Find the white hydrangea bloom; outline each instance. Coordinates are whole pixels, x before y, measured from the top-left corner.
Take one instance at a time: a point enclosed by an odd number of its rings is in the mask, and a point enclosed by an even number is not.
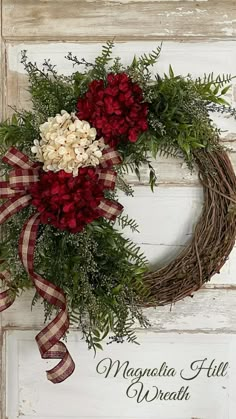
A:
[[[68,173],[73,173],[73,176],[77,176],[79,167],[91,166],[95,166],[99,165],[105,145],[103,138],[96,140],[96,129],[90,127],[90,124],[86,121],[82,121],[77,118],[74,113],[70,114],[63,110],[54,117],[48,118],[48,121],[40,125],[40,131],[41,141],[35,140],[34,145],[31,150],[35,155],[36,159],[44,164],[42,169],[45,171],[56,171],[63,170]]]

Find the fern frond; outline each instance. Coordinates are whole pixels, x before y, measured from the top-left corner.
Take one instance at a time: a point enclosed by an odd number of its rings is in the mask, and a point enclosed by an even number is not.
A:
[[[133,243],[130,239],[126,239],[125,248],[126,251],[130,261],[135,261],[135,262],[137,266],[141,266],[148,265],[148,261],[145,255],[143,255],[145,254],[140,252],[140,248],[137,244]]]
[[[209,73],[211,74],[206,74],[206,72],[202,78],[200,77],[196,79],[196,81],[198,84],[209,85],[219,85],[221,88],[231,83],[233,79],[235,79],[236,76],[232,76],[231,74],[223,74],[215,76],[213,72]]]
[[[165,158],[172,157],[180,157],[180,151],[176,146],[172,144],[167,144],[166,141],[163,145],[161,144],[160,143],[159,152],[160,156],[167,157]]]
[[[123,229],[127,227],[129,227],[130,228],[132,232],[139,232],[138,228],[139,228],[138,224],[137,223],[134,219],[129,219],[129,216],[127,215],[121,215],[117,217],[117,221],[119,226]]]
[[[118,174],[117,176],[116,183],[116,187],[121,190],[128,196],[133,196],[134,192],[131,186],[131,185],[128,184],[122,176]]]
[[[141,65],[145,67],[152,66],[158,61],[161,51],[162,47],[162,44],[155,49],[157,50],[152,50],[151,53],[146,54],[146,53],[140,56],[138,60]]]
[[[102,46],[102,50],[101,55],[97,56],[95,60],[95,64],[100,67],[105,67],[111,60],[112,51],[114,47],[114,43],[113,41],[109,41],[104,45]]]

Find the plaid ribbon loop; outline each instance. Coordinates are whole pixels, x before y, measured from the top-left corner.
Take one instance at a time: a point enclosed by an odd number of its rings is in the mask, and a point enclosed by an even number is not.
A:
[[[60,362],[54,367],[47,371],[47,379],[54,383],[60,383],[70,376],[74,372],[75,365],[65,345],[60,340],[69,328],[69,318],[67,310],[66,298],[63,290],[43,278],[34,271],[34,254],[36,243],[38,229],[40,222],[40,214],[38,211],[28,219],[23,227],[19,240],[19,255],[25,269],[31,278],[39,295],[51,304],[59,309],[58,314],[36,337],[37,342],[42,359],[60,359]],[[0,199],[8,199],[0,207],[0,224],[2,224],[13,215],[30,204],[31,198],[27,191],[30,185],[38,181],[41,168],[41,164],[34,163],[24,154],[12,146],[1,160],[11,166],[12,169],[9,174],[9,181],[0,181]],[[100,165],[97,170],[99,180],[106,189],[114,189],[116,178],[116,172],[111,170],[112,166],[116,165],[121,163],[121,156],[114,150],[110,148],[104,151]],[[117,202],[104,198],[100,203],[98,207],[100,215],[109,219],[115,219],[124,207]],[[11,306],[14,300],[9,288],[0,293],[0,312]],[[7,271],[0,272],[0,278],[6,285],[9,281],[10,275]]]
[[[6,290],[0,293],[0,312],[3,311],[12,305],[15,299],[13,295],[9,292],[9,289]],[[3,283],[7,284],[9,282],[10,276],[9,272],[6,270],[5,270],[0,273],[0,279]],[[4,262],[2,261],[1,261],[0,264]]]
[[[105,150],[104,149],[102,158],[100,162],[100,166],[98,167],[97,172],[99,176],[99,182],[107,189],[113,190],[115,186],[116,179],[117,173],[113,170],[111,170],[112,167],[121,163],[122,160],[120,155],[115,149],[109,148]],[[98,207],[99,212],[102,217],[113,220],[120,214],[123,209],[123,206],[117,202],[109,199],[103,199],[100,203]]]

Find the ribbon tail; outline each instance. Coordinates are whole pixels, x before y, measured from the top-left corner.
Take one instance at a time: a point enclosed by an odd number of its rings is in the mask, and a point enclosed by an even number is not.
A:
[[[8,181],[0,181],[0,199],[12,198],[13,197],[17,195],[19,195],[19,191],[14,191],[16,190],[11,189],[10,185]]]
[[[111,220],[115,220],[116,217],[122,212],[123,208],[123,206],[119,203],[118,202],[107,199],[103,199],[100,203],[98,207],[98,210],[101,216]]]
[[[63,381],[69,377],[73,372],[75,368],[75,364],[64,343],[58,341],[65,333],[69,327],[69,322],[67,310],[60,312],[53,321],[48,324],[36,337],[36,339],[41,355],[42,359],[62,359],[53,369],[46,371],[48,380],[54,383],[59,383]]]
[[[99,169],[98,172],[99,180],[99,184],[101,184],[104,188],[108,189],[113,190],[115,186],[117,174],[115,171],[107,169]]]
[[[100,163],[102,167],[102,168],[106,169],[112,167],[112,166],[120,164],[122,161],[121,155],[114,149],[112,148],[108,148],[103,151],[103,155]]]
[[[6,290],[0,293],[0,312],[4,311],[5,310],[12,305],[15,299],[15,297],[11,294],[9,289]],[[9,272],[5,270],[6,271],[1,272],[0,275],[0,279],[4,282],[10,276]]]
[[[15,300],[15,296],[12,295],[9,289],[6,290],[0,293],[0,312],[4,311],[5,310],[12,305]],[[0,278],[4,283],[9,276],[10,275],[8,271],[4,271],[0,273]]]
[[[15,298],[10,294],[10,290],[9,289],[0,293],[0,312],[4,311],[5,310],[11,306],[15,300]]]
[[[41,296],[51,304],[60,309],[60,310],[54,319],[36,336],[36,339],[42,359],[62,359],[53,369],[47,371],[47,378],[54,383],[60,383],[69,377],[73,372],[75,368],[74,362],[64,343],[60,342],[61,339],[69,328],[69,319],[66,302],[66,297],[61,289],[34,272],[34,253],[36,242],[38,228],[40,221],[40,214],[36,213],[28,219],[24,226],[20,236],[19,245],[19,255],[24,267],[29,274],[33,281],[37,291]]]
[[[18,193],[15,197],[11,198],[6,202],[0,206],[0,224],[4,223],[6,220],[19,211],[29,205],[29,203],[31,200],[31,196],[29,195],[23,195]]]
[[[31,161],[28,156],[21,152],[21,151],[14,147],[10,147],[3,157],[2,160],[4,163],[9,165],[15,168],[24,169],[30,169],[39,167],[39,164]]]

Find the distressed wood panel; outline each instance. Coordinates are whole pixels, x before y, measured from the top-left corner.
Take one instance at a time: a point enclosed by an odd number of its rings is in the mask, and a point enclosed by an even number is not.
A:
[[[8,39],[36,39],[40,38],[51,39],[100,39],[117,37],[119,39],[160,39],[177,38],[190,40],[203,39],[208,39],[232,38],[236,36],[236,3],[231,0],[224,0],[223,5],[221,0],[195,1],[172,1],[154,0],[150,1],[124,0],[101,0],[97,1],[85,0],[78,2],[73,0],[59,1],[49,0],[45,1],[41,0],[3,0],[3,36]]]
[[[6,360],[7,372],[7,419],[14,419],[21,417],[43,419],[57,418],[72,419],[94,419],[98,418],[105,419],[152,419],[156,418],[181,419],[235,419],[235,405],[234,390],[236,382],[235,360],[236,338],[233,334],[219,336],[213,333],[209,335],[201,334],[196,335],[171,333],[167,334],[138,332],[138,338],[141,346],[129,344],[104,346],[104,351],[98,353],[94,359],[92,352],[88,352],[85,343],[80,341],[79,333],[70,333],[67,344],[77,364],[75,372],[69,380],[56,387],[45,381],[45,362],[39,359],[38,352],[34,338],[34,332],[26,331],[8,331],[6,335],[7,356]],[[115,377],[116,365],[112,367],[106,379],[104,374],[105,368],[109,368],[109,361],[104,358],[110,358],[114,362],[118,360],[122,363],[128,361],[128,368],[151,368],[161,368],[162,363],[166,363],[168,369],[174,368],[175,376],[142,376],[139,381],[144,385],[145,391],[149,390],[147,401],[137,402],[135,392],[140,390],[140,384],[135,384],[128,390],[134,377],[125,374],[125,366]],[[203,371],[192,381],[184,380],[197,374],[191,370],[192,362],[205,359],[204,366],[208,367],[212,361],[214,365],[227,364],[224,376],[214,377],[207,377],[207,372]],[[177,391],[183,386],[188,387],[189,400],[170,401],[152,400],[155,390],[155,385],[164,391]],[[50,404],[45,402],[50,399]],[[49,366],[53,363],[49,361]]]
[[[149,308],[144,311],[150,320],[152,328],[146,331],[155,330],[165,333],[176,332],[201,333],[199,332],[210,333],[215,332],[220,334],[223,333],[236,333],[236,307],[235,303],[236,297],[236,290],[234,286],[229,289],[203,289],[195,293],[193,298],[188,297],[172,306],[157,307],[156,309]],[[43,305],[39,301],[31,312],[31,302],[35,291],[27,291],[19,298],[15,302],[8,310],[2,313],[2,322],[4,329],[40,329],[44,323]]]

